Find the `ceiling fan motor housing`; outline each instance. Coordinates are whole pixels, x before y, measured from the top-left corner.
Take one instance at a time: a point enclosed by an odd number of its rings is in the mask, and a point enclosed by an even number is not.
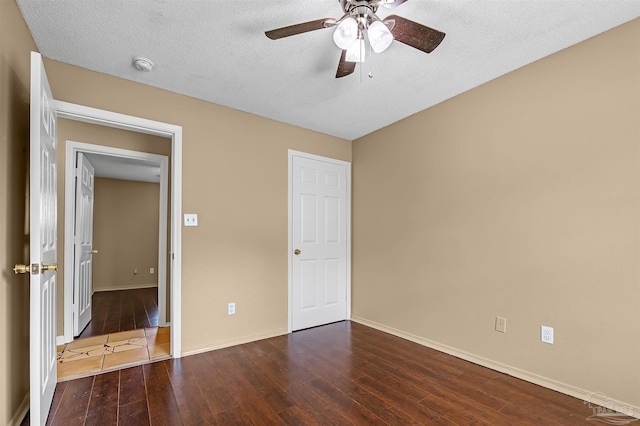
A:
[[[343,5],[345,15],[349,15],[357,20],[360,26],[366,28],[372,21],[376,19],[375,14],[379,6],[380,0],[346,0]]]

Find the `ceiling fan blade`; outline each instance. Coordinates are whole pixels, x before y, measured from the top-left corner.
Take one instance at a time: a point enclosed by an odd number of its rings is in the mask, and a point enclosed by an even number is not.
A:
[[[384,22],[391,21],[396,21],[391,31],[395,40],[427,53],[431,53],[442,41],[445,37],[445,33],[420,24],[396,15],[392,15],[385,18]]]
[[[384,7],[389,8],[394,8],[402,4],[408,0],[395,0],[395,1],[388,3],[384,3]]]
[[[264,32],[268,38],[274,40],[311,31],[327,28],[333,26],[336,21],[332,18],[325,18],[280,28]]]
[[[356,63],[352,62],[346,61],[346,55],[347,51],[343,49],[338,66],[336,74],[336,78],[344,77],[351,74],[355,71]]]

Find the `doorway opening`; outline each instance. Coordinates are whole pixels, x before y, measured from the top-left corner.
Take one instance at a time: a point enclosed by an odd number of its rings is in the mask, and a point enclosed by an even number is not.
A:
[[[173,358],[181,357],[181,219],[182,139],[182,128],[178,126],[59,101],[54,101],[58,117],[76,121],[167,138],[171,141],[171,161],[169,166],[166,155],[164,159],[144,157],[141,158],[125,150],[103,147],[98,151],[92,151],[91,146],[83,146],[79,143],[67,145],[67,151],[71,150],[71,154],[79,152],[86,152],[100,154],[107,154],[118,157],[131,159],[159,164],[161,177],[160,185],[164,185],[160,192],[161,206],[160,211],[164,213],[164,232],[159,232],[158,269],[158,284],[163,281],[171,284],[167,290],[158,294],[158,306],[163,308],[164,315],[159,315],[159,326],[169,325],[167,312],[170,312],[171,329],[170,338],[170,353]],[[59,343],[70,342],[73,338],[73,318],[64,318],[64,341]],[[65,266],[73,261],[73,246],[69,247],[74,238],[65,239]],[[73,221],[65,214],[65,232],[73,227]],[[67,292],[67,274],[65,274],[65,299]],[[65,184],[65,197],[69,190]],[[164,279],[159,278],[164,270]],[[74,199],[72,194],[68,199]]]
[[[118,183],[105,180],[103,188],[120,193],[124,191],[133,191],[132,198],[128,203],[138,202],[137,209],[144,208],[144,201],[139,198],[155,190],[142,182],[152,185],[159,184],[158,204],[152,208],[157,210],[158,221],[156,254],[157,270],[147,275],[148,270],[137,270],[144,265],[135,265],[120,276],[115,273],[108,283],[101,287],[107,290],[127,289],[121,282],[131,271],[133,287],[140,287],[138,275],[144,273],[150,278],[157,277],[158,295],[158,325],[163,327],[168,325],[167,296],[167,282],[171,283],[171,277],[167,277],[167,269],[168,257],[167,253],[168,215],[168,160],[167,156],[90,144],[68,141],[66,145],[65,162],[65,189],[64,262],[65,269],[64,278],[64,341],[69,342],[83,330],[84,326],[80,327],[78,321],[77,304],[73,299],[78,290],[74,284],[74,254],[77,242],[74,233],[76,217],[76,160],[81,154],[97,165],[96,172],[96,180],[101,179],[118,179]],[[116,240],[108,243],[112,250],[119,248],[120,242]],[[107,268],[113,269],[122,266],[108,263]],[[141,182],[141,185],[123,184],[126,182]],[[116,212],[107,210],[106,215],[111,216]],[[101,255],[98,250],[96,257]],[[101,197],[98,192],[95,197]],[[131,220],[141,220],[140,217]],[[127,208],[123,206],[115,209]],[[110,255],[104,252],[104,256]]]
[[[64,342],[69,342],[58,349],[58,379],[62,380],[164,358],[170,357],[170,320],[166,302],[170,299],[171,283],[167,281],[168,199],[168,156],[107,146],[77,142],[66,140],[64,170],[65,199],[64,256]],[[102,133],[102,128],[80,125],[67,130],[66,135],[86,131]],[[162,138],[149,138],[155,152],[171,153],[161,146]],[[119,146],[128,146],[125,134],[107,131],[108,138],[119,137]],[[59,126],[61,132],[64,126],[62,121]]]

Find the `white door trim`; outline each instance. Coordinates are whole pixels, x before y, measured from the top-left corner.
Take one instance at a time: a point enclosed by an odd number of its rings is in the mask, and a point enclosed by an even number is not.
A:
[[[89,107],[60,101],[54,101],[54,106],[57,110],[58,117],[94,124],[170,138],[172,142],[171,153],[171,184],[170,217],[171,238],[170,255],[171,263],[169,270],[171,277],[171,321],[172,325],[171,336],[171,353],[173,358],[178,358],[182,356],[181,341],[181,245],[182,179],[182,127],[170,124]],[[65,318],[65,337],[67,334],[67,322]],[[66,238],[65,240],[65,268],[66,264]],[[65,230],[67,226],[65,218]]]
[[[292,212],[293,204],[293,157],[295,156],[329,163],[346,167],[347,184],[346,229],[347,238],[346,239],[347,248],[346,271],[346,307],[347,311],[346,316],[347,320],[351,318],[351,163],[344,161],[293,150],[289,149],[288,152],[288,253],[287,257],[288,261],[288,333],[291,333],[293,329],[293,266],[293,252],[294,248],[293,241],[293,216]]]
[[[143,161],[154,164],[160,167],[160,188],[158,256],[158,290],[159,326],[166,326],[166,267],[167,239],[168,161],[168,156],[71,141],[67,140],[66,144],[65,163],[65,185],[64,270],[69,272],[74,266],[74,253],[75,197],[75,164],[78,153],[89,154],[98,154]],[[57,343],[67,343],[73,340],[74,330],[74,321],[73,314],[76,309],[72,309],[74,289],[74,275],[64,273],[64,342]]]

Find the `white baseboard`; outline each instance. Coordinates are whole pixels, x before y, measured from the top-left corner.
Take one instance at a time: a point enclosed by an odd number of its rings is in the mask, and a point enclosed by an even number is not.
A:
[[[187,350],[183,349],[181,357],[188,356],[233,346],[279,336],[288,334],[287,329],[278,329],[263,333],[241,337],[242,338],[232,339],[220,342],[214,345],[210,345],[199,347],[191,348]]]
[[[356,316],[352,316],[351,321],[376,329],[459,358],[526,381],[597,405],[611,408],[616,411],[635,418],[640,418],[640,407],[618,401],[608,398],[603,394],[599,392],[586,390],[501,363],[464,351],[406,332]]]
[[[64,335],[60,335],[56,337],[56,345],[58,346],[67,343],[71,342],[66,340]]]
[[[15,414],[9,422],[9,426],[20,426],[28,411],[30,407],[29,402],[29,394],[28,391],[23,400]]]
[[[157,283],[153,283],[149,284],[137,284],[117,286],[94,289],[94,293],[97,292],[112,291],[123,290],[127,290],[138,289],[158,287]]]

